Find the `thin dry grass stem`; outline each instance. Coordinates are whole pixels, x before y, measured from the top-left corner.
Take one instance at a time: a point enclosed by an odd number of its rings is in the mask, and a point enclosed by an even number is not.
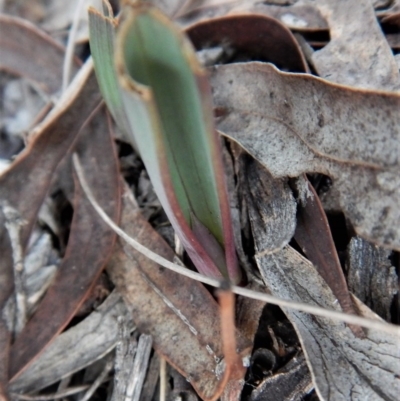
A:
[[[108,357],[108,359],[103,369],[100,374],[96,379],[91,385],[84,395],[80,401],[88,401],[101,384],[105,381],[109,373],[113,367],[114,365],[114,359],[110,357]]]
[[[152,335],[142,334],[139,338],[138,342],[134,361],[130,377],[127,388],[126,387],[125,401],[139,401],[143,386],[144,381],[146,374],[151,351],[152,347]]]
[[[306,304],[279,298],[266,294],[250,290],[236,286],[231,287],[233,293],[283,307],[292,309],[322,317],[334,320],[356,325],[389,333],[400,337],[400,327],[395,325],[378,320],[373,320],[361,317]],[[98,204],[88,186],[77,154],[73,154],[73,163],[80,183],[85,193],[93,207],[102,219],[123,239],[136,250],[158,264],[180,274],[214,287],[220,287],[220,281],[190,270],[169,261],[144,246],[128,235],[113,222]]]
[[[63,67],[62,86],[62,94],[66,91],[70,81],[71,70],[75,45],[75,40],[77,33],[85,0],[79,0],[74,13],[73,20],[68,36],[68,40],[65,55]]]
[[[13,393],[11,393],[12,398],[17,400],[36,401],[50,401],[56,399],[60,399],[69,396],[77,394],[86,390],[89,388],[89,385],[82,385],[80,386],[71,387],[62,391],[56,393],[39,395],[28,395]]]

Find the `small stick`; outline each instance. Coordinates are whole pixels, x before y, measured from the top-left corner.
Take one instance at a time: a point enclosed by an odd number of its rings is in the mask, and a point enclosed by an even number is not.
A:
[[[73,18],[72,24],[69,32],[63,67],[62,86],[62,93],[65,92],[69,84],[71,72],[71,68],[74,50],[75,48],[75,40],[79,24],[81,17],[82,10],[85,2],[85,0],[79,0],[78,4],[77,4]]]
[[[118,334],[119,340],[116,347],[115,365],[114,386],[112,397],[112,401],[121,401],[124,397],[129,375],[132,368],[133,361],[136,350],[136,341],[132,338],[131,338],[129,329],[124,318],[120,316],[118,319]]]
[[[92,396],[97,389],[105,380],[108,374],[111,370],[113,367],[114,363],[113,358],[109,357],[107,362],[102,371],[86,392],[80,401],[88,401]]]
[[[16,399],[19,399],[25,401],[49,401],[62,398],[76,394],[84,391],[89,388],[89,385],[82,385],[68,388],[62,391],[56,393],[39,395],[34,396],[15,393],[11,393],[11,396]]]
[[[130,379],[126,391],[125,401],[139,401],[142,388],[146,374],[152,346],[152,339],[151,335],[142,334],[139,339]]]
[[[160,401],[166,401],[167,387],[167,371],[166,366],[167,368],[166,360],[162,357],[160,357]]]
[[[15,297],[16,305],[14,323],[14,335],[19,334],[25,326],[27,319],[27,303],[23,280],[24,272],[24,256],[20,238],[20,231],[25,222],[22,218],[19,212],[7,203],[3,203],[2,207],[5,220],[5,226],[8,232],[11,245],[14,271]]]

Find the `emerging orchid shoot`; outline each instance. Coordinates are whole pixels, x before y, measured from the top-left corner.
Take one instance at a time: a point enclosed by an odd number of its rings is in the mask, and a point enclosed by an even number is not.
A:
[[[175,25],[157,9],[147,5],[140,4],[128,7],[116,35],[115,44],[115,68],[121,102],[120,113],[126,119],[121,125],[128,128],[128,134],[141,156],[159,199],[172,225],[189,256],[199,271],[210,276],[228,278],[235,283],[240,282],[241,276],[236,257],[228,197],[225,181],[220,143],[214,127],[211,92],[206,72],[200,64],[191,43]],[[96,72],[101,82],[105,75],[113,75],[109,72],[103,72],[102,54],[93,54]],[[92,10],[90,20],[92,32],[107,19]],[[99,53],[100,45],[93,45],[91,50]],[[98,42],[101,35],[91,38],[91,42]],[[103,94],[107,103],[107,94]]]

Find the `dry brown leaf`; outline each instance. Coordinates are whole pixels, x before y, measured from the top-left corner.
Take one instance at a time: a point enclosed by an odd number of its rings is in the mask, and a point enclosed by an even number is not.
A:
[[[336,297],[343,311],[350,314],[356,314],[339,259],[332,236],[328,221],[317,193],[305,176],[303,184],[305,188],[301,190],[306,192],[310,195],[301,200],[298,208],[296,229],[294,238],[307,257],[314,265],[319,273],[329,286]],[[353,333],[361,335],[360,328],[354,327]]]
[[[331,39],[327,46],[313,54],[312,58],[315,66],[320,76],[334,82],[362,88],[385,90],[399,90],[400,86],[399,69],[395,61],[391,50],[377,21],[371,0],[318,0],[314,2],[328,22]]]
[[[13,291],[13,258],[12,251],[18,248],[22,255],[39,210],[49,188],[54,171],[75,140],[81,126],[87,117],[82,111],[86,109],[90,113],[100,100],[95,79],[89,64],[79,75],[74,83],[64,96],[63,101],[44,122],[33,131],[33,139],[7,170],[3,171],[0,180],[1,191],[0,198],[0,207],[13,208],[14,220],[14,227],[18,227],[19,234],[13,245],[10,243],[8,230],[4,224],[6,220],[3,211],[0,215],[0,253],[2,257],[2,265],[0,271],[0,306],[1,308]],[[26,69],[29,62],[29,57],[22,61],[16,72],[27,75],[34,79],[47,78],[41,74],[32,73]],[[35,38],[37,46],[44,48],[52,43],[48,38],[39,36]],[[10,55],[18,49],[12,41],[12,45],[9,49]],[[0,68],[11,68],[12,64],[2,63]],[[2,363],[7,363],[7,358],[1,358]],[[5,338],[6,334],[2,331],[0,338]],[[82,89],[83,83],[87,84]]]
[[[224,364],[220,330],[219,311],[217,304],[210,294],[201,284],[161,267],[119,241],[109,266],[108,271],[118,290],[122,294],[139,330],[152,335],[154,347],[173,366],[186,377],[203,399],[212,399],[223,390],[220,385],[224,369]],[[170,260],[175,256],[171,249],[143,218],[128,189],[123,196],[124,203],[121,226],[129,235],[153,251]],[[250,344],[238,337],[238,350],[245,350]]]
[[[282,73],[271,65],[253,62],[218,66],[211,69],[211,82],[213,89],[214,103],[218,111],[217,128],[224,134],[235,140],[248,152],[258,160],[276,177],[294,177],[306,172],[319,172],[330,176],[339,192],[342,209],[351,221],[358,234],[380,245],[400,249],[400,209],[399,205],[400,177],[398,173],[400,161],[400,95],[359,90],[332,84],[321,79],[306,75]]]
[[[398,337],[370,329],[363,339],[357,338],[345,324],[286,309],[285,313],[294,325],[305,353],[317,392],[321,399],[325,401],[357,401],[374,400],[397,401],[400,390],[400,351]],[[257,248],[260,255],[255,257],[266,284],[273,294],[280,297],[332,309],[339,309],[334,295],[319,275],[313,265],[289,246],[272,255],[262,255],[262,248]],[[380,319],[360,302],[357,306],[365,317]]]

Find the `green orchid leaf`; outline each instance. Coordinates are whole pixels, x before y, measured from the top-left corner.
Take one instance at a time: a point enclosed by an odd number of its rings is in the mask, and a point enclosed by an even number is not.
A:
[[[138,149],[160,201],[185,249],[199,271],[212,277],[228,277],[234,282],[239,282],[241,277],[236,258],[227,192],[225,182],[219,139],[214,128],[211,95],[206,73],[200,65],[189,41],[170,20],[154,7],[140,4],[128,8],[115,40],[115,65],[121,103],[123,107],[129,128],[127,132]],[[109,73],[110,61],[106,55],[93,60],[104,64],[97,69],[104,69],[107,63],[107,72],[114,81],[115,76]],[[107,17],[97,18],[93,12],[92,17],[98,19],[94,26],[106,25],[108,30],[114,32]],[[102,31],[108,42],[112,44],[111,35],[103,26]],[[117,97],[105,96],[107,104],[114,102]],[[104,49],[99,52],[109,51],[104,43],[93,47]],[[112,89],[104,88],[118,94],[114,85]],[[99,34],[95,42],[101,40]]]
[[[100,90],[110,112],[119,128],[125,136],[128,136],[129,126],[125,111],[116,73],[114,63],[114,52],[115,32],[117,25],[117,20],[114,18],[112,9],[108,1],[103,0],[103,11],[105,15],[103,15],[93,7],[89,7],[88,13],[89,17],[89,27],[90,45],[91,53],[93,58],[95,71]]]

